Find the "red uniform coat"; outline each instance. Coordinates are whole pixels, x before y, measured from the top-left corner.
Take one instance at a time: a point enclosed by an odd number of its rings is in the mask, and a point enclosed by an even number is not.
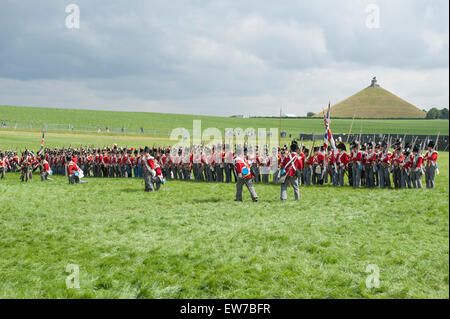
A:
[[[71,175],[78,171],[79,169],[77,165],[74,161],[70,161],[72,162],[69,162],[68,167],[68,174]]]
[[[281,164],[282,169],[286,170],[287,174],[292,177],[295,176],[296,170],[298,169],[299,165],[299,159],[297,155],[297,153],[293,152],[287,156],[286,156],[283,160],[282,166]]]
[[[236,170],[238,175],[242,174],[242,170],[245,166],[248,169],[249,173],[247,176],[243,176],[241,175],[244,179],[248,179],[253,177],[253,176],[251,172],[250,167],[248,160],[243,157],[236,157],[235,160],[235,164]]]

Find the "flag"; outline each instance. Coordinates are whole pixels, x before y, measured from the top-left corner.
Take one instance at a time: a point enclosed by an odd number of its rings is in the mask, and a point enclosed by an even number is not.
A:
[[[44,146],[44,144],[45,134],[43,130],[42,135],[41,146],[39,152],[36,154],[39,156],[43,150]]]
[[[327,142],[332,146],[332,147],[335,152],[336,150],[335,142],[330,129],[329,127],[330,121],[330,106],[331,108],[330,101],[329,101],[326,117],[324,113],[324,117],[325,132],[324,137],[324,145],[326,148]]]

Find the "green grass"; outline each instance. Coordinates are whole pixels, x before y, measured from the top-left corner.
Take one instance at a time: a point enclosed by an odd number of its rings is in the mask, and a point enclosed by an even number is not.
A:
[[[174,114],[136,112],[99,111],[89,110],[61,109],[7,106],[0,106],[0,121],[31,123],[36,130],[42,129],[44,123],[51,124],[71,124],[76,129],[96,128],[99,124],[103,130],[106,126],[119,128],[123,126],[129,130],[137,132],[142,125],[148,134],[154,134],[155,130],[157,136],[168,137],[171,130],[177,127],[183,127],[192,130],[193,120],[202,120],[202,128],[215,127],[221,130],[228,128],[267,128],[279,128],[279,118],[240,118],[205,116]],[[354,133],[373,133],[396,134],[416,134],[431,135],[439,132],[443,135],[448,135],[448,120],[383,120],[355,119],[352,131]],[[299,133],[322,133],[324,129],[322,119],[282,119],[282,129],[296,137]],[[332,119],[331,128],[334,133],[348,133],[352,119]]]
[[[8,174],[5,180],[0,180],[0,298],[449,298],[449,188],[448,153],[440,153],[440,172],[435,190],[375,190],[323,187],[301,188],[301,202],[293,202],[291,189],[288,202],[279,202],[279,185],[255,185],[261,202],[252,203],[245,189],[244,203],[233,202],[235,185],[168,181],[165,190],[155,193],[144,193],[141,179],[89,179],[89,184],[69,185],[64,178],[58,176],[54,182],[42,183],[35,176],[28,185],[20,183],[18,174]],[[80,289],[66,289],[66,264],[77,264],[80,268]],[[365,271],[368,264],[376,264],[380,270],[380,288],[368,289],[365,284],[368,275]]]
[[[360,91],[331,107],[331,114],[335,117],[351,117],[355,116],[358,118],[420,118],[425,118],[426,113],[415,106],[384,89],[380,87],[369,87]],[[315,115],[321,117],[321,112]]]

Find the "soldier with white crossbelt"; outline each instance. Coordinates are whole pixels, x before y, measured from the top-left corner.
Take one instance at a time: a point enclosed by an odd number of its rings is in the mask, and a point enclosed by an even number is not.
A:
[[[426,187],[429,188],[434,188],[435,184],[435,182],[434,182],[437,166],[438,151],[437,153],[435,150],[435,144],[432,140],[427,144],[428,150],[424,157],[424,159],[426,162],[425,171]]]
[[[156,176],[154,157],[150,154],[150,150],[149,147],[145,147],[144,150],[144,155],[141,159],[142,166],[143,168],[143,174],[145,185],[145,191],[148,192],[154,192],[155,190],[153,184],[153,177]]]
[[[421,178],[423,173],[423,157],[419,152],[419,148],[416,144],[413,149],[413,154],[414,160],[411,168],[411,172],[413,188],[416,188],[421,189],[422,187],[422,182]]]
[[[284,180],[281,184],[281,191],[280,198],[282,201],[287,200],[287,188],[290,184],[293,187],[295,200],[299,200],[299,184],[298,179],[296,175],[296,172],[300,164],[297,152],[298,148],[298,144],[295,142],[293,142],[290,147],[290,153],[283,159],[279,176],[280,179],[284,178]]]

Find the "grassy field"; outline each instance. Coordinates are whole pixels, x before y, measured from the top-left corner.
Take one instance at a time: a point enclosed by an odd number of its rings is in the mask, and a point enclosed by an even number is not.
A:
[[[106,126],[119,128],[123,126],[131,131],[137,132],[142,125],[146,133],[163,137],[167,137],[172,129],[178,127],[184,127],[192,130],[193,120],[202,120],[202,128],[215,127],[221,130],[228,128],[279,128],[279,118],[237,118],[157,113],[102,111],[66,109],[59,109],[24,107],[0,106],[0,121],[31,123],[36,130],[41,130],[44,123],[51,124],[71,124],[76,129],[96,128],[99,124],[103,130]],[[373,133],[396,134],[414,134],[433,135],[439,132],[443,135],[448,135],[449,129],[448,120],[389,120],[355,119],[352,130],[353,133]],[[282,129],[291,134],[296,135],[300,133],[323,133],[323,119],[291,119],[287,118],[282,120]],[[348,133],[352,119],[332,119],[331,128],[334,133]]]
[[[88,184],[68,185],[66,179],[57,176],[54,182],[42,183],[36,176],[27,184],[20,183],[18,174],[9,173],[0,183],[0,298],[392,298],[449,298],[449,153],[440,153],[440,172],[435,190],[375,190],[323,187],[301,188],[301,202],[293,202],[291,189],[288,202],[279,202],[279,185],[255,186],[261,201],[252,203],[246,191],[243,204],[233,202],[235,185],[169,181],[164,189],[156,193],[144,193],[141,179],[90,179]],[[68,289],[65,285],[67,264],[77,264],[80,270],[80,289]],[[380,271],[380,287],[369,289],[366,285],[366,266],[376,264]]]
[[[356,110],[356,117],[361,118],[425,118],[426,113],[413,105],[390,92],[380,87],[369,87],[362,90],[331,107],[332,114],[336,117],[353,117]],[[321,117],[320,113],[315,115]]]

